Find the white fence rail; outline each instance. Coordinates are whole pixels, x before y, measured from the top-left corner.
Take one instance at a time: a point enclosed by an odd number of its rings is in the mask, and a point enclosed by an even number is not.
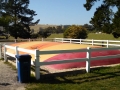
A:
[[[115,55],[101,56],[95,57],[91,57],[91,52],[95,51],[99,51],[103,50],[101,51],[110,50],[119,50],[120,48],[120,47],[116,47],[108,48],[109,45],[110,45],[109,42],[115,42],[115,41],[97,40],[92,40],[94,39],[90,40],[81,39],[67,39],[59,38],[55,38],[54,41],[57,42],[61,42],[63,43],[65,40],[69,40],[70,41],[66,41],[70,43],[80,43],[78,44],[87,43],[92,45],[96,45],[95,44],[94,42],[97,41],[99,42],[100,41],[100,45],[101,45],[101,41],[103,41],[107,43],[108,44],[103,44],[108,46],[107,47],[107,48],[93,48],[95,49],[88,47],[86,48],[88,49],[84,49],[78,50],[79,49],[71,50],[63,50],[47,51],[40,51],[36,49],[37,50],[30,50],[22,48],[20,48],[17,46],[13,46],[5,45],[4,43],[4,60],[7,61],[7,55],[8,55],[15,58],[15,55],[19,55],[19,51],[25,52],[31,54],[33,54],[35,58],[36,59],[31,61],[35,61],[30,63],[33,65],[35,65],[35,76],[37,80],[40,79],[40,66],[45,65],[57,64],[68,63],[77,62],[86,61],[86,72],[90,72],[90,61],[93,60],[99,60],[103,59],[116,58],[120,57],[120,54]],[[66,53],[72,53],[75,52],[86,52],[86,57],[84,58],[74,58],[72,61],[71,59],[67,60],[63,60],[59,61],[55,60],[48,62],[40,62],[40,55],[51,54]],[[15,54],[13,54],[9,52],[7,52],[7,49],[11,49],[15,51]],[[2,47],[0,44],[0,58],[2,58]],[[118,46],[120,45],[113,44],[112,45]],[[17,63],[16,64],[16,69],[17,67]],[[86,41],[90,41],[90,43],[88,42]],[[75,40],[75,41],[75,42],[74,42],[73,42],[74,40]],[[118,41],[116,41],[116,42],[120,42]],[[77,41],[78,41],[80,42],[76,42]],[[84,40],[84,42],[82,41]],[[17,58],[16,61],[17,62]]]
[[[57,42],[61,42],[64,43],[64,42],[68,43],[66,42],[70,43],[83,44],[97,45],[102,45],[103,47],[103,45],[107,47],[108,48],[110,46],[118,46],[119,48],[120,44],[120,41],[112,40],[101,40],[87,39],[77,39],[63,38],[54,38],[54,41]]]

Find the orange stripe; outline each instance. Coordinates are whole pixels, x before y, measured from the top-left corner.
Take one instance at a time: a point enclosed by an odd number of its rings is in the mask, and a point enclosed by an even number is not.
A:
[[[16,46],[27,43],[29,42],[22,42],[18,43],[12,44],[12,46]]]
[[[40,43],[31,47],[26,48],[28,49],[42,49],[53,46],[63,44],[61,43],[47,42],[49,43],[44,43],[40,44]]]

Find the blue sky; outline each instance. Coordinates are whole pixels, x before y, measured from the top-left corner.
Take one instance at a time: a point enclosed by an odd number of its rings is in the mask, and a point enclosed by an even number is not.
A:
[[[100,2],[96,3],[93,8],[89,11],[85,11],[87,10],[83,7],[83,4],[85,4],[86,0],[30,0],[30,3],[29,8],[35,11],[38,15],[34,17],[35,20],[40,19],[39,25],[40,24],[46,24],[61,25],[74,25],[72,24],[81,25],[85,24],[87,23],[88,25],[91,18],[92,16],[93,18],[94,12],[95,11],[97,6],[100,5]]]

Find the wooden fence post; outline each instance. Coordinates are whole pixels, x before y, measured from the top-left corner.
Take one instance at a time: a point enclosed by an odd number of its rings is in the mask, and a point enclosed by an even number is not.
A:
[[[2,44],[0,42],[0,60],[2,57]]]
[[[36,80],[39,80],[40,78],[40,68],[39,61],[40,63],[39,56],[39,50],[36,49],[35,52],[35,74]]]
[[[88,49],[86,57],[87,58],[86,63],[86,72],[89,73],[90,71],[90,62],[91,54],[90,56],[91,52],[90,54],[91,50],[90,52],[91,48],[89,47],[87,47],[87,51]]]
[[[16,45],[15,50],[16,55],[19,55],[18,46],[17,47]],[[18,59],[16,57],[16,68],[17,70],[17,65]]]
[[[7,61],[7,57],[6,52],[7,50],[5,46],[7,44],[4,44],[4,61]]]

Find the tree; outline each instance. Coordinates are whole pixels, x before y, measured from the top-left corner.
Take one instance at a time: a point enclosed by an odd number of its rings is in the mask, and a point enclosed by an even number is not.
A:
[[[89,31],[93,31],[94,29],[93,25],[85,24],[82,26],[87,29]]]
[[[113,28],[114,32],[113,30],[113,36],[116,38],[120,37],[120,7],[116,13],[115,13],[113,21]]]
[[[114,33],[119,34],[120,31],[118,23],[119,25],[120,21],[117,19],[120,17],[118,17],[120,14],[119,15],[120,11],[120,0],[100,0],[103,1],[100,7],[99,5],[97,9],[96,7],[96,10],[94,14],[93,19],[92,17],[90,23],[98,30],[100,30],[106,33],[111,34],[109,33]],[[87,8],[85,9],[89,11],[96,2],[101,1],[99,0],[86,0],[86,4],[84,4],[84,7]],[[113,11],[113,7],[116,7],[118,9],[117,13],[114,13]],[[119,37],[119,36],[120,35],[116,36]],[[117,27],[117,31],[116,29]]]
[[[97,31],[98,31],[102,30],[105,24],[109,25],[108,24],[110,25],[111,17],[110,19],[111,15],[111,10],[109,10],[109,7],[105,5],[102,5],[95,10],[97,10],[94,14],[93,19],[92,17],[90,23],[94,26]],[[109,28],[108,27],[108,29],[109,29]]]
[[[38,33],[41,37],[46,38],[51,35],[50,29],[51,30],[48,26],[48,28],[42,29],[40,29],[40,31]]]
[[[81,26],[80,26],[73,25],[69,27],[65,30],[64,35],[65,38],[72,38],[79,39],[83,39],[87,38],[87,33],[86,28],[85,28]]]
[[[0,17],[0,26],[1,26],[5,27],[9,25],[10,19],[11,18],[7,15],[3,15],[5,16]]]
[[[30,38],[32,33],[31,32],[30,27],[28,26],[33,25],[34,25],[38,23],[39,21],[38,19],[36,22],[32,22],[34,18],[32,18],[38,14],[34,13],[36,12],[28,8],[30,2],[28,1],[30,0],[1,0],[0,2],[2,6],[0,9],[2,10],[0,10],[1,12],[1,17],[5,16],[3,15],[5,14],[10,15],[8,16],[12,18],[11,19],[9,23],[9,28],[7,28],[7,29],[11,35],[12,36],[16,38],[17,39],[18,37],[23,38]]]

